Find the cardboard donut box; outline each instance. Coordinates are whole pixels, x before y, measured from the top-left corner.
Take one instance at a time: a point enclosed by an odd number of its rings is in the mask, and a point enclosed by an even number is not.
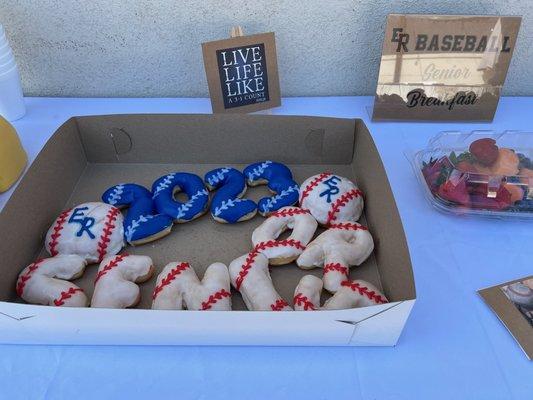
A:
[[[301,345],[336,346],[383,346],[396,344],[415,300],[415,289],[410,259],[402,225],[382,162],[370,134],[361,120],[290,116],[246,115],[154,115],[144,114],[77,117],[69,119],[56,131],[27,172],[0,215],[0,343],[58,344]],[[365,210],[361,222],[367,225],[375,240],[375,251],[363,265],[351,269],[350,278],[368,280],[381,289],[390,301],[386,304],[346,310],[273,312],[247,311],[238,292],[233,291],[233,311],[163,311],[150,309],[155,277],[141,285],[142,300],[135,309],[64,308],[26,304],[15,295],[15,284],[19,272],[37,258],[46,255],[43,249],[44,235],[61,210],[83,202],[98,201],[107,187],[122,182],[134,182],[150,187],[155,179],[170,172],[185,171],[201,175],[215,167],[227,165],[242,168],[251,162],[272,159],[289,165],[298,184],[311,175],[326,171],[353,179],[365,194]],[[125,249],[129,254],[143,254],[152,257],[158,273],[170,261],[189,261],[201,278],[206,267],[217,260],[226,264],[251,250],[251,233],[264,219],[259,215],[248,221],[233,225],[216,223],[208,214],[189,223],[175,225],[171,234],[152,243]],[[311,273],[321,277],[321,269],[302,271],[294,264],[270,268],[273,281],[280,295],[291,304],[297,282],[304,274]],[[75,282],[91,297],[98,265],[89,265],[83,276]],[[250,189],[247,196],[256,200],[268,192],[263,187]]]

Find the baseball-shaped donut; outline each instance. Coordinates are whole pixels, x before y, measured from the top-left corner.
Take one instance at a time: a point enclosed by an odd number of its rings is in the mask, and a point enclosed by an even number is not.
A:
[[[330,173],[324,173],[310,177],[304,181],[300,188],[300,196],[299,201],[300,207],[310,210],[311,213],[322,226],[327,226],[338,221],[356,221],[360,218],[364,205],[362,192],[353,182],[346,178]]]
[[[160,213],[171,217],[177,223],[184,223],[199,217],[205,213],[207,209],[209,198],[209,193],[203,181],[199,176],[189,173],[173,173],[160,177],[153,183],[152,188],[153,197],[156,210]],[[189,199],[185,202],[178,201],[174,197],[177,192],[184,192]]]
[[[61,254],[73,254],[81,256],[89,263],[100,262],[104,257],[117,254],[124,246],[123,218],[119,209],[113,206],[99,202],[88,202],[64,211],[58,216],[48,231],[45,240],[45,248],[52,257]]]

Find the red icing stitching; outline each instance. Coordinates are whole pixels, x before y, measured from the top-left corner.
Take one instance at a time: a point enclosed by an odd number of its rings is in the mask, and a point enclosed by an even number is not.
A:
[[[50,237],[51,239],[48,244],[49,248],[49,253],[53,256],[57,256],[58,252],[56,248],[58,244],[58,240],[61,235],[61,231],[64,227],[65,222],[66,223],[68,215],[72,209],[69,209],[62,212],[56,220],[53,228],[53,232]]]
[[[353,199],[363,195],[363,193],[358,189],[352,189],[338,198],[333,204],[331,209],[328,213],[328,217],[327,220],[326,225],[328,225],[337,218],[335,214],[340,210],[340,208]]]
[[[209,296],[208,300],[206,302],[202,302],[202,310],[207,310],[211,308],[218,300],[220,300],[225,297],[230,297],[231,295],[229,292],[224,289],[221,289],[221,290]]]
[[[277,299],[276,302],[270,305],[272,311],[281,311],[286,307],[290,305],[284,300],[282,299]]]
[[[325,173],[322,173],[310,182],[304,189],[301,194],[300,200],[299,202],[301,206],[303,202],[303,201],[317,185],[331,175],[331,173],[327,172],[323,172]]]
[[[118,255],[107,264],[102,270],[98,271],[94,283],[96,284],[102,276],[104,276],[109,271],[114,268],[118,266],[118,264],[128,255],[126,254],[120,254],[122,255]]]
[[[368,230],[368,228],[360,224],[354,223],[337,223],[335,224],[330,224],[328,227],[331,229],[356,230]]]
[[[61,295],[59,299],[55,299],[53,303],[57,306],[61,306],[64,305],[64,300],[71,298],[74,293],[78,292],[82,292],[84,291],[80,288],[70,287],[67,292],[61,292]]]
[[[305,296],[301,293],[299,293],[294,297],[293,301],[295,305],[302,306],[303,304],[304,310],[305,311],[312,310],[316,310],[314,304]]]
[[[310,211],[306,209],[298,208],[294,208],[286,209],[277,211],[270,214],[270,217],[280,217],[293,216],[301,214],[310,214]]]
[[[243,264],[239,273],[235,281],[235,288],[239,291],[244,279],[252,267],[252,265],[255,261],[255,259],[259,253],[255,248],[253,251],[249,253],[246,259],[244,264]]]
[[[24,289],[25,286],[27,282],[31,277],[34,271],[37,270],[44,260],[45,259],[39,259],[33,263],[28,266],[28,270],[25,274],[20,276],[17,282],[16,287],[16,292],[19,297],[21,297],[23,293]]]
[[[99,262],[101,262],[105,256],[107,252],[108,243],[110,242],[110,237],[112,234],[115,227],[114,223],[117,218],[117,215],[120,214],[120,210],[116,207],[112,207],[107,214],[105,220],[105,224],[103,229],[102,234],[98,243],[98,249],[97,249],[99,256]]]
[[[162,279],[161,283],[155,287],[152,295],[152,299],[155,300],[164,287],[168,285],[182,272],[186,269],[190,267],[189,263],[184,262],[178,264],[168,273],[166,277]]]
[[[341,281],[341,286],[349,287],[352,291],[356,291],[360,293],[359,294],[364,296],[377,303],[378,304],[383,304],[389,302],[381,296],[377,294],[373,291],[369,291],[367,287],[359,285],[358,283],[354,282],[347,281],[343,281],[342,283]]]
[[[347,276],[348,278],[349,270],[346,266],[344,266],[339,263],[331,263],[325,265],[323,271],[324,274],[329,273],[327,272],[337,271]]]

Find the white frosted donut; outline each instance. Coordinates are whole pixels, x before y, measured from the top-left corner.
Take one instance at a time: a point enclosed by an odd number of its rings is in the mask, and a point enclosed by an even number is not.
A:
[[[91,202],[81,204],[71,209],[63,211],[48,230],[45,241],[45,247],[49,254],[53,256],[60,254],[75,254],[80,256],[90,263],[101,262],[105,256],[117,254],[124,245],[123,218],[119,209],[113,206],[99,202]]]
[[[140,289],[137,283],[141,283],[150,279],[153,274],[154,270],[153,264],[151,258],[147,256],[122,254],[104,258],[99,267],[95,280],[95,286],[93,296],[91,302],[91,307],[100,308],[125,308],[132,307],[138,304],[140,300]]]
[[[273,285],[268,268],[268,258],[255,250],[232,261],[229,266],[229,272],[232,285],[240,292],[247,308],[252,311],[288,311],[292,310],[288,303],[279,295]]]
[[[89,302],[83,290],[76,285],[68,281],[80,277],[83,273],[86,266],[86,262],[82,257],[75,255],[58,255],[58,256],[39,260],[31,264],[22,270],[17,280],[16,287],[17,294],[28,303],[54,306],[77,307],[86,307]]]
[[[152,298],[152,309],[173,310],[181,310],[185,308],[190,310],[231,311],[231,294],[230,281],[227,267],[222,263],[213,263],[206,270],[202,281],[199,280],[193,268],[186,262],[173,262],[168,264],[158,276]]]
[[[261,252],[268,258],[271,265],[281,265],[289,263],[295,260],[302,252],[312,238],[318,225],[315,219],[308,210],[305,210],[298,207],[284,207],[279,210],[274,212],[258,227],[252,232],[252,242],[256,250]],[[291,234],[287,239],[281,240],[276,239],[287,229],[292,230]]]
[[[362,192],[353,182],[346,178],[330,173],[323,173],[313,176],[304,181],[300,188],[300,194],[299,203],[301,208],[309,209],[320,225],[327,226],[338,221],[357,221],[360,217],[364,205]]]
[[[374,244],[373,239],[367,228],[360,224],[352,222],[340,222],[332,225],[310,243],[297,260],[297,265],[303,269],[311,269],[317,267],[323,267],[323,276],[324,288],[330,292],[334,293],[340,288],[341,282],[348,279],[350,266],[359,265],[363,263],[370,255],[374,248]]]
[[[323,307],[320,307],[320,297],[322,289],[322,283],[320,279],[310,275],[305,275],[300,281],[295,290],[294,302],[295,310],[303,311],[320,310],[334,310],[364,307],[387,303],[388,301],[384,295],[373,285],[363,280],[343,281],[340,287],[332,297],[325,302]]]

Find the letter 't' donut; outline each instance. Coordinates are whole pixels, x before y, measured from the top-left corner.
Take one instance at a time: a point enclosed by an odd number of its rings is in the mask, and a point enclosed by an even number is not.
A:
[[[141,185],[130,183],[114,185],[103,193],[102,200],[106,203],[121,208],[129,207],[128,211],[124,219],[124,235],[127,242],[132,245],[139,245],[153,241],[163,237],[170,233],[173,223],[173,219],[167,215],[161,214],[156,214],[151,192]]]
[[[294,180],[291,172],[289,168],[283,164],[269,160],[251,164],[244,169],[244,175],[245,175],[249,186],[255,186],[265,184],[275,194],[270,197],[265,197],[259,200],[258,206],[259,213],[263,216],[267,216],[271,213],[278,210],[283,207],[294,205],[298,202],[299,192],[298,184]]]
[[[105,256],[117,254],[124,245],[123,217],[119,209],[113,206],[99,202],[82,203],[71,209],[63,211],[48,230],[45,241],[45,247],[49,254],[53,256],[60,254],[75,254],[80,256],[90,263],[100,262]]]
[[[254,201],[242,198],[246,191],[246,181],[244,175],[239,171],[233,168],[227,168],[225,167],[212,170],[205,174],[204,178],[207,185],[208,189],[212,191],[218,189],[212,199],[210,207],[211,214],[217,222],[226,223],[235,223],[247,220],[255,216],[257,209],[257,205]]]
[[[362,191],[352,182],[346,178],[328,172],[313,176],[304,181],[300,188],[300,196],[299,203],[302,208],[309,209],[311,213],[323,227],[338,221],[357,221],[360,217],[364,204]]]
[[[189,173],[173,173],[160,177],[153,183],[152,188],[153,197],[156,209],[159,213],[168,215],[173,218],[175,223],[182,223],[190,221],[203,215],[207,209],[209,198],[208,190],[199,176]],[[181,191],[185,192],[188,197],[188,201],[184,202],[180,202],[174,199],[174,194]]]

